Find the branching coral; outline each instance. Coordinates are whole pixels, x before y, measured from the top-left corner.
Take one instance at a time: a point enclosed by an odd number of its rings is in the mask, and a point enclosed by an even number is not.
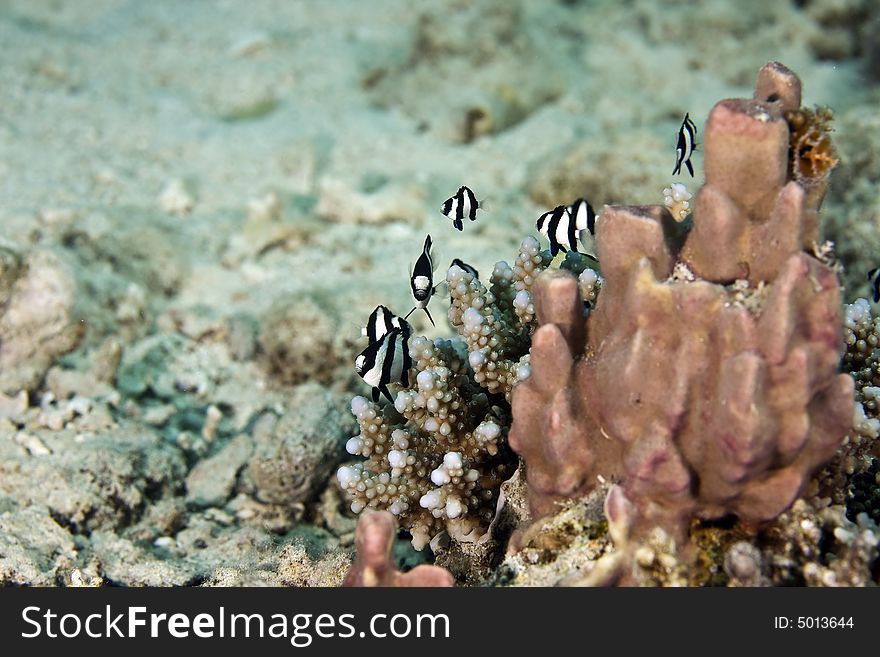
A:
[[[685,185],[681,183],[671,183],[671,185],[663,189],[664,205],[669,211],[676,221],[683,221],[690,213],[690,202],[692,195],[688,191]]]
[[[550,262],[533,237],[523,240],[514,266],[502,261],[496,264],[488,290],[474,275],[455,265],[446,274],[451,296],[449,319],[463,337],[431,341],[419,335],[410,339],[409,348],[413,364],[409,387],[398,392],[393,407],[383,407],[356,396],[352,402],[352,411],[358,419],[360,434],[347,441],[348,453],[364,457],[366,461],[340,468],[336,479],[351,500],[351,509],[358,514],[366,508],[388,510],[411,532],[413,545],[419,549],[446,533],[457,541],[474,542],[485,536],[495,513],[500,485],[513,473],[513,462],[503,440],[510,420],[507,401],[517,381],[529,375],[528,351],[535,315],[530,291],[539,272]]]
[[[847,516],[854,520],[863,511],[875,522],[880,521],[880,497],[871,491],[877,487],[877,466],[880,451],[880,390],[880,318],[874,317],[867,299],[860,298],[853,303],[844,305],[844,337],[846,348],[841,364],[843,370],[852,376],[855,384],[854,408],[852,428],[834,459],[816,478],[818,496],[837,505],[845,505]]]
[[[810,194],[788,173],[789,129],[782,113],[800,106],[800,82],[794,74],[773,62],[760,71],[754,99],[720,101],[711,112],[704,133],[706,183],[695,196],[693,228],[684,235],[664,207],[606,207],[597,222],[596,242],[605,282],[594,311],[586,319],[576,280],[559,271],[539,278],[533,295],[540,326],[532,341],[532,377],[515,390],[510,444],[526,461],[532,508],[540,514],[552,510],[555,500],[583,493],[604,478],[621,482],[609,494],[606,510],[615,542],[648,534],[654,526],[662,526],[681,542],[693,517],[716,518],[732,513],[753,524],[776,517],[793,502],[813,472],[833,455],[852,423],[852,378],[837,373],[842,340],[839,286],[835,271],[806,252],[816,241],[819,196]],[[741,302],[749,293],[763,297],[759,304]]]
[[[849,516],[853,519],[861,512],[866,512],[875,521],[880,520],[880,507],[869,492],[861,489],[866,481],[872,486],[876,485],[874,472],[880,452],[880,407],[880,331],[880,318],[874,317],[869,302],[861,297],[853,303],[844,305],[844,340],[846,347],[841,363],[842,370],[850,374],[854,381],[854,394],[852,427],[835,457],[816,477],[816,496],[836,505],[845,505]]]
[[[541,251],[536,238],[528,237],[523,240],[513,268],[503,261],[496,264],[490,280],[491,285],[488,289],[470,273],[456,266],[450,268],[446,277],[451,297],[449,320],[467,343],[470,364],[473,368],[475,381],[492,394],[503,393],[508,400],[517,381],[528,376],[528,352],[534,321],[534,308],[531,291],[537,276],[550,262],[549,253]]]
[[[880,323],[880,317],[873,317],[869,302],[865,299],[861,298],[845,306],[844,318],[845,324],[844,334],[846,349],[842,364],[844,370],[850,372],[855,380],[856,402],[861,404],[869,417],[875,419],[880,415],[877,398],[880,394]]]
[[[366,457],[367,461],[338,469],[337,479],[352,501],[351,508],[357,514],[367,507],[391,511],[411,533],[414,547],[421,549],[444,530],[459,540],[474,541],[484,534],[493,516],[498,487],[510,473],[506,465],[507,455],[498,451],[507,416],[502,408],[492,405],[488,397],[473,383],[461,341],[430,341],[420,336],[411,340],[410,347],[416,373],[414,386],[398,393],[394,408],[372,403],[362,397],[354,397],[351,410],[357,418],[361,432],[346,443],[349,453]]]

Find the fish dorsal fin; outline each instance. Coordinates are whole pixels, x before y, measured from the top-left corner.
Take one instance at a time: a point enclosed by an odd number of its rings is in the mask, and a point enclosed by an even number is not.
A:
[[[431,265],[431,269],[432,273],[436,271],[437,267],[437,262],[434,258],[432,252],[433,246],[430,234],[427,234],[423,249],[423,253],[427,256]]]

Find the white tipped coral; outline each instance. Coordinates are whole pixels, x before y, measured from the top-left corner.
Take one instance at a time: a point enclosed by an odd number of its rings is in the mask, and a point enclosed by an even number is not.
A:
[[[537,276],[549,263],[549,252],[542,251],[534,236],[523,239],[515,263],[497,262],[488,287],[460,266],[450,266],[446,277],[451,299],[448,317],[460,335],[452,340],[430,340],[422,336],[412,336],[408,342],[412,364],[409,387],[398,392],[393,407],[375,404],[356,396],[350,404],[361,430],[345,444],[348,453],[365,458],[362,463],[340,467],[336,477],[356,513],[368,508],[390,511],[411,534],[414,547],[420,549],[439,540],[444,533],[458,541],[473,542],[486,535],[495,512],[501,483],[509,477],[515,465],[504,447],[510,409],[494,395],[504,395],[509,401],[514,385],[531,375],[529,347],[536,320],[531,290]],[[598,286],[597,280],[586,284]]]
[[[587,267],[578,277],[578,285],[581,296],[584,300],[592,305],[596,304],[595,303],[602,285],[602,279],[596,271]]]
[[[683,221],[691,211],[690,202],[692,195],[683,183],[671,183],[671,185],[663,189],[664,204],[676,221]]]
[[[357,396],[351,406],[362,431],[345,444],[349,453],[365,457],[364,463],[344,466],[337,471],[337,479],[356,513],[368,508],[389,510],[411,532],[414,546],[419,550],[445,531],[459,540],[475,541],[486,532],[493,516],[499,486],[511,474],[499,449],[507,419],[505,411],[491,405],[485,392],[474,383],[465,346],[461,340],[430,340],[416,335],[409,344],[416,374],[410,378],[412,385],[398,393],[394,407],[381,407]]]
[[[864,411],[869,418],[877,418],[880,414],[880,407],[877,394],[880,390],[880,317],[874,317],[869,301],[859,297],[853,304],[844,304],[844,338],[846,349],[843,360],[843,370],[851,373],[856,383],[856,401],[864,405]]]

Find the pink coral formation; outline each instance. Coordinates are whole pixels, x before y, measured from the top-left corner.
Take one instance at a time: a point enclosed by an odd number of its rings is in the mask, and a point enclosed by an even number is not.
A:
[[[342,586],[355,587],[448,587],[453,585],[453,577],[448,571],[441,567],[430,565],[420,565],[403,574],[395,568],[391,555],[396,529],[396,521],[393,515],[385,510],[363,514],[359,519],[355,537],[357,552],[356,558],[344,581]]]
[[[840,288],[835,270],[806,252],[816,243],[818,208],[824,188],[806,189],[789,175],[789,129],[784,112],[800,106],[800,81],[778,62],[761,68],[754,99],[720,101],[711,112],[703,134],[706,182],[696,196],[692,227],[686,235],[663,206],[605,207],[597,223],[596,243],[605,281],[594,310],[586,317],[575,277],[559,269],[543,273],[533,291],[539,326],[531,346],[532,377],[513,390],[510,444],[526,461],[531,506],[536,514],[547,514],[558,500],[582,494],[603,480],[616,482],[605,505],[613,537],[618,543],[661,526],[682,541],[693,517],[710,519],[732,514],[751,524],[775,518],[794,502],[812,473],[833,455],[853,423],[853,381],[837,369],[843,342]]]

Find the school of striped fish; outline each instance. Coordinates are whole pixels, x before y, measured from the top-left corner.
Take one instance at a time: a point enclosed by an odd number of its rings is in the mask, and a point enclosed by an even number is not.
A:
[[[425,239],[421,252],[410,272],[410,291],[414,306],[405,316],[400,317],[384,305],[376,306],[361,333],[368,339],[368,345],[355,359],[355,371],[372,389],[372,399],[376,403],[382,395],[393,404],[394,400],[388,386],[408,387],[412,362],[409,352],[409,339],[412,333],[412,327],[407,320],[416,310],[424,311],[432,325],[436,325],[427,307],[441,284],[434,285],[435,262],[432,253],[432,239],[430,233]],[[560,205],[540,215],[536,222],[537,231],[548,240],[551,256],[571,252],[580,253],[597,262],[596,256],[582,251],[584,231],[591,236],[595,235],[597,215],[591,204],[584,198],[578,198],[569,205]],[[477,218],[477,211],[484,208],[483,203],[468,186],[462,186],[440,206],[440,212],[451,221],[454,230],[463,231],[465,218],[473,223]],[[687,113],[679,129],[675,151],[676,159],[673,175],[680,174],[683,165],[693,177],[694,170],[691,158],[696,147],[696,127]],[[450,263],[479,278],[476,268],[455,257]],[[875,302],[880,298],[880,267],[869,273],[869,279],[874,277]]]

